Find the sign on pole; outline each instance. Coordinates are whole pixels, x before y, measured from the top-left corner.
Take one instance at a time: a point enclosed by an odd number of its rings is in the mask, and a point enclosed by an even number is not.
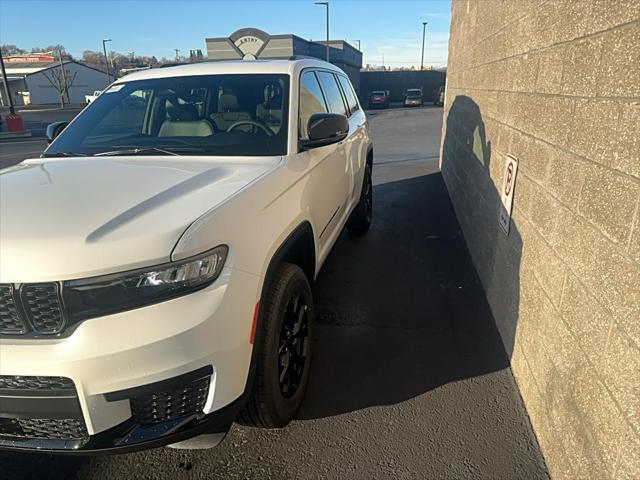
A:
[[[518,162],[516,158],[509,154],[507,157],[503,179],[503,184],[501,192],[501,205],[499,219],[499,224],[503,231],[508,235],[509,233],[512,208],[514,190],[518,166]]]

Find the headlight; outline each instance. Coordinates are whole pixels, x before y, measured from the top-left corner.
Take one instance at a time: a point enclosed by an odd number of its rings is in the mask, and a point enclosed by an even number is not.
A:
[[[120,273],[63,282],[63,297],[68,318],[72,324],[84,319],[111,314],[163,301],[194,292],[211,284],[219,275],[224,265],[229,247],[221,245],[203,254],[176,262]]]

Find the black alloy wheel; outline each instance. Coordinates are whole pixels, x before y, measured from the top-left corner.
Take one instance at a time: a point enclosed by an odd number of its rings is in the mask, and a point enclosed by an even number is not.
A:
[[[278,367],[280,390],[284,398],[291,398],[298,390],[301,384],[307,360],[309,335],[309,314],[311,309],[304,299],[300,291],[291,296],[285,308],[284,316],[280,333],[278,356],[279,363]]]
[[[244,409],[236,419],[241,424],[265,428],[282,428],[295,418],[302,404],[309,380],[312,354],[313,322],[313,298],[309,280],[300,266],[289,263],[282,263],[270,274],[264,295],[260,302],[260,309],[254,346],[255,373],[248,401]]]

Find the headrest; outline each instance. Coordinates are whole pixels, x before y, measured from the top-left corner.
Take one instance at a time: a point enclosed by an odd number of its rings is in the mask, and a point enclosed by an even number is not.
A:
[[[264,102],[268,104],[271,100],[278,99],[281,95],[282,91],[280,87],[277,85],[275,85],[270,84],[265,86],[264,91]]]
[[[236,95],[232,93],[223,94],[219,97],[218,112],[228,112],[237,111],[239,107],[238,101]]]
[[[192,104],[176,104],[170,103],[167,107],[167,113],[169,117],[172,121],[193,121],[198,120],[198,113],[196,107]]]

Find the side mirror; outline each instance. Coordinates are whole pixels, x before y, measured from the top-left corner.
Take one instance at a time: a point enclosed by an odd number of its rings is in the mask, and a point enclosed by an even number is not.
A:
[[[56,122],[49,124],[46,128],[46,137],[47,143],[51,143],[66,127],[70,123],[65,121]]]
[[[308,133],[308,138],[300,141],[302,148],[306,150],[336,143],[341,141],[348,136],[349,128],[349,121],[345,115],[332,113],[318,113],[313,115],[309,118],[307,131]]]

